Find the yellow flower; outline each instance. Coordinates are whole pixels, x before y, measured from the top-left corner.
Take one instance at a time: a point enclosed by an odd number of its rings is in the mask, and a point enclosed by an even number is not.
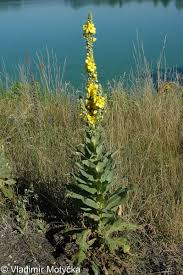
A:
[[[83,26],[83,30],[84,36],[89,35],[87,34],[92,34],[92,35],[96,34],[96,29],[93,23],[89,21],[84,25]]]
[[[93,75],[94,80],[97,81],[97,74],[96,71]]]
[[[98,108],[103,109],[104,109],[106,101],[105,97],[101,96],[98,96],[96,100],[96,103],[95,103]]]
[[[97,116],[88,114],[86,115],[86,119],[90,124],[94,125],[96,122],[96,117]]]
[[[85,63],[86,67],[86,70],[91,73],[94,73],[96,70],[96,66],[94,60],[92,56],[87,56]]]
[[[99,85],[98,83],[97,74],[97,70],[93,54],[93,43],[97,40],[94,36],[95,32],[96,34],[96,29],[92,21],[92,17],[93,16],[89,15],[87,23],[83,26],[83,34],[86,40],[86,45],[87,51],[85,63],[85,67],[88,74],[88,80],[86,88],[86,94],[87,92],[86,98],[84,102],[84,106],[83,111],[84,120],[88,122],[89,124],[94,125],[103,119],[103,110],[106,104],[106,99],[102,94],[102,90]]]
[[[87,98],[85,102],[86,103],[86,107],[89,112],[93,112],[98,110],[99,109],[104,109],[106,102],[105,96],[104,98],[103,96],[94,94],[95,95],[91,96],[88,100]]]
[[[98,84],[92,82],[88,84],[87,88],[88,96],[91,97],[92,97],[97,94],[98,88]]]

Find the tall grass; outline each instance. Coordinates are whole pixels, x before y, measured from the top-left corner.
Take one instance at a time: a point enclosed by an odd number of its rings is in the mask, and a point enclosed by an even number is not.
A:
[[[136,237],[136,242],[140,241],[143,248],[141,252],[142,258],[147,256],[146,238],[158,246],[159,242],[168,247],[176,253],[179,246],[183,245],[183,225],[182,221],[183,213],[183,156],[182,152],[183,136],[183,108],[181,96],[182,88],[180,87],[174,91],[164,94],[156,93],[149,74],[144,82],[136,81],[130,96],[122,82],[115,83],[110,87],[109,110],[104,122],[104,127],[109,148],[118,149],[116,157],[118,176],[118,182],[123,185],[133,185],[133,190],[128,201],[121,214],[127,219],[142,224],[144,229],[143,236]],[[59,93],[50,93],[48,88],[46,93],[40,93],[33,80],[29,85],[28,80],[16,95],[10,90],[0,98],[0,135],[5,145],[7,154],[12,162],[16,178],[23,183],[33,183],[40,196],[44,196],[44,199],[50,201],[61,211],[61,202],[64,197],[64,190],[70,182],[70,173],[73,168],[73,152],[76,145],[80,143],[83,128],[78,114],[78,105],[74,95],[64,89]]]
[[[160,230],[164,227],[167,231],[172,230],[178,231],[181,225],[174,214],[175,209],[181,209],[181,187],[183,175],[182,168],[182,156],[180,153],[180,141],[182,108],[181,93],[160,94],[154,95],[150,90],[142,96],[130,96],[123,90],[122,85],[118,84],[113,88],[110,103],[109,113],[105,123],[105,127],[107,138],[111,147],[119,148],[117,156],[119,162],[118,171],[120,179],[125,175],[125,179],[136,186],[136,190],[129,208],[130,212],[140,217],[142,213],[152,222],[160,225]],[[72,150],[79,141],[82,130],[81,123],[78,117],[78,108],[76,102],[73,98],[63,94],[55,95],[50,94],[43,97],[37,96],[37,111],[34,107],[35,105],[28,86],[26,90],[22,94],[17,96],[7,95],[0,100],[1,136],[4,140],[15,167],[17,176],[28,180],[49,183],[56,183],[61,185],[66,183],[68,174],[72,169]],[[168,227],[166,224],[167,219]]]

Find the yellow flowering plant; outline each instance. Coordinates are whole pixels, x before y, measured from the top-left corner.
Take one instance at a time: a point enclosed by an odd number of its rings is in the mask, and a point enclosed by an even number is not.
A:
[[[96,29],[92,20],[91,14],[89,14],[87,22],[83,27],[83,35],[86,40],[86,47],[87,51],[85,64],[85,68],[88,76],[86,86],[86,97],[81,103],[81,115],[86,123],[84,141],[83,143],[79,145],[76,153],[78,160],[76,163],[76,172],[72,174],[74,182],[69,188],[67,196],[73,200],[74,208],[78,209],[83,218],[82,225],[80,228],[68,228],[64,229],[63,234],[67,236],[72,235],[78,247],[78,251],[73,257],[74,263],[81,265],[86,263],[86,259],[90,261],[91,274],[103,274],[102,260],[98,256],[109,253],[110,258],[114,257],[117,250],[122,249],[124,253],[128,253],[130,249],[127,238],[122,233],[127,230],[134,230],[138,226],[127,223],[117,214],[118,207],[126,200],[129,189],[121,187],[112,192],[114,188],[115,165],[113,162],[113,154],[107,151],[105,145],[102,130],[102,121],[107,101],[105,96],[103,95],[102,88],[98,81],[96,65],[94,60],[93,49],[93,44],[95,40]]]
[[[91,126],[96,126],[102,120],[103,116],[103,112],[105,108],[106,104],[106,97],[103,96],[102,92],[102,88],[98,81],[97,73],[97,69],[94,58],[93,51],[93,44],[96,40],[95,36],[96,32],[96,29],[94,24],[92,20],[92,16],[93,15],[89,14],[87,22],[83,26],[83,35],[86,40],[86,47],[87,51],[85,63],[85,68],[88,75],[88,77],[86,87],[86,96],[85,103],[81,105],[83,106],[81,114],[82,113],[83,116],[85,121]]]

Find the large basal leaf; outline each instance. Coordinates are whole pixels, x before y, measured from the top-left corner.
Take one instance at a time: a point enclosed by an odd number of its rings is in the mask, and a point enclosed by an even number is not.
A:
[[[81,248],[85,251],[88,249],[89,245],[87,241],[88,238],[91,234],[91,230],[89,229],[85,229],[87,230],[83,230],[80,234],[79,232],[76,236],[76,242],[79,246]]]
[[[86,254],[88,250],[92,244],[92,243],[89,242],[89,238],[91,234],[91,230],[89,229],[85,229],[87,230],[84,230],[80,233],[76,234],[76,243],[79,247],[79,250],[77,254],[76,255],[77,264],[82,264],[83,262],[86,258]]]
[[[86,254],[86,252],[80,249],[79,250],[73,257],[73,262],[79,265],[81,265],[87,257]]]
[[[114,238],[109,238],[109,236],[106,240],[106,243],[109,248],[110,252],[113,253],[120,248],[122,248],[124,253],[129,253],[130,249],[130,245],[128,244],[128,240],[125,238],[118,237]]]
[[[110,235],[111,235],[116,232],[122,232],[126,230],[131,231],[135,230],[139,228],[140,227],[134,224],[123,222],[123,220],[119,218],[119,219],[114,222],[113,224],[109,224],[105,226],[104,230],[105,234],[104,232],[106,238]]]

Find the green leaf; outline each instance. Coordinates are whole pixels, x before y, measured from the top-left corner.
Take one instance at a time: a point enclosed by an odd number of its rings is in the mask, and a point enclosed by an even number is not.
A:
[[[114,213],[105,213],[105,212],[101,214],[101,218],[103,219],[104,218],[105,219],[106,218],[110,219],[114,217]]]
[[[67,197],[69,197],[80,200],[83,200],[85,198],[81,195],[73,192],[68,192],[66,196]]]
[[[80,169],[84,169],[84,166],[82,165],[80,164],[82,163],[76,162],[76,166]]]
[[[96,151],[96,152],[98,155],[102,154],[103,148],[103,144],[99,146],[97,146]]]
[[[106,239],[106,243],[112,253],[113,253],[120,248],[122,248],[124,253],[129,253],[130,249],[130,245],[128,244],[128,240],[125,238],[118,237],[114,238],[109,238],[109,237]]]
[[[91,266],[92,270],[94,273],[94,275],[100,275],[101,273],[100,274],[100,269],[98,265],[94,262],[92,262]]]
[[[103,162],[98,162],[97,166],[96,164],[96,169],[97,173],[102,173],[104,169],[105,165]]]
[[[90,240],[89,239],[88,243],[90,247],[93,245],[96,240],[96,238],[94,238]]]
[[[97,215],[88,213],[84,213],[84,216],[89,218],[95,221],[99,221],[100,219],[101,218]]]
[[[79,155],[84,155],[85,153],[84,149],[85,145],[84,144],[80,144],[77,148],[76,154],[77,153],[79,153]]]
[[[79,250],[77,254],[76,255],[76,259],[78,265],[79,263],[79,265],[83,263],[83,262],[86,258],[86,254],[88,250],[90,247],[90,242],[89,244],[88,239],[91,233],[91,230],[89,229],[85,229],[87,230],[83,230],[81,233],[77,233],[76,236],[76,243],[79,247]],[[92,242],[91,243],[92,245]]]
[[[109,198],[106,203],[105,211],[106,210],[115,210],[116,206],[117,207],[127,198],[128,188],[120,188],[116,190]]]
[[[113,179],[114,175],[114,171],[110,171],[107,175],[105,180],[109,182],[111,182]]]
[[[76,261],[78,265],[81,265],[84,261],[86,258],[86,252],[80,249],[73,258],[75,259],[73,259],[75,263]]]
[[[72,197],[70,198],[81,200],[85,205],[98,210],[99,208],[98,204],[93,200],[89,198],[85,198],[85,197],[79,194],[72,192],[68,192],[67,195],[67,197]]]
[[[61,230],[61,233],[65,235],[69,235],[74,234],[74,233],[83,231],[83,228],[63,228],[65,229]]]
[[[79,184],[75,187],[78,187],[87,192],[93,195],[96,193],[97,193],[97,189],[95,188],[93,188],[87,185],[83,184]]]
[[[85,211],[83,212],[88,212],[92,211],[92,208],[89,208],[81,207],[81,210]]]
[[[91,139],[90,138],[88,143],[92,145],[90,146],[94,146],[92,147],[96,148],[98,141],[96,137],[92,136]]]
[[[127,254],[128,253],[130,252],[130,245],[128,244],[123,244],[122,249],[123,247],[123,252]]]
[[[80,171],[79,171],[81,175],[85,177],[87,179],[91,181],[95,181],[94,177],[92,176],[94,175],[89,174],[84,170],[80,169]]]
[[[112,224],[108,224],[105,228],[105,235],[106,239],[107,237],[115,232],[121,232],[127,230],[129,231],[138,229],[139,228],[138,226],[134,224],[128,223],[123,222],[122,219],[119,219]]]
[[[87,145],[90,145],[91,143],[91,138],[90,137],[86,137],[85,140]]]
[[[1,186],[1,192],[3,193],[4,197],[10,199],[8,200],[12,200],[14,196],[14,192],[13,192],[12,188],[4,186]]]
[[[82,183],[83,184],[87,184],[86,181],[85,181],[79,177],[77,176],[73,173],[71,175],[73,176],[76,181]]]
[[[89,246],[87,240],[91,233],[91,230],[90,229],[86,229],[84,230],[80,233],[78,233],[76,238],[76,242],[80,247],[81,248],[84,250],[87,250]]]
[[[92,151],[90,149],[86,144],[85,147],[85,155],[88,159],[92,154]]]
[[[108,182],[108,183],[112,181],[114,176],[114,172],[111,170],[107,170],[102,174],[101,178],[101,182]]]
[[[83,164],[89,168],[95,169],[96,165],[95,167],[95,163],[94,165],[90,160],[83,160],[82,163]]]
[[[83,200],[82,200],[84,204],[88,206],[97,210],[99,209],[99,207],[97,203],[93,200],[88,198],[87,198]]]
[[[17,182],[13,179],[9,179],[5,181],[5,184],[9,186],[12,186]]]

